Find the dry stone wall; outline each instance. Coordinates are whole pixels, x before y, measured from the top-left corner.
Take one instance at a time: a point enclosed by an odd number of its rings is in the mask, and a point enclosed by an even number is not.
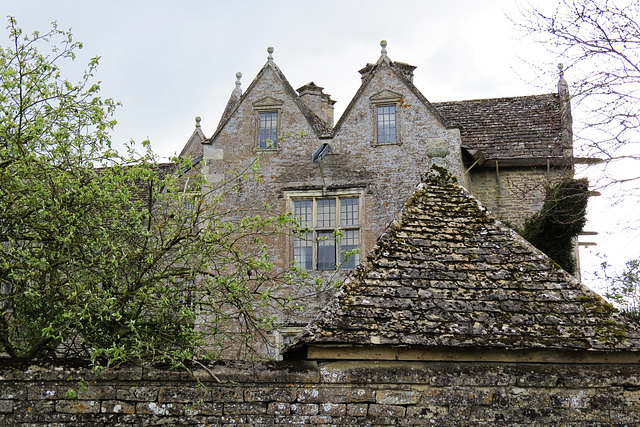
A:
[[[105,371],[99,379],[92,379],[90,371],[84,367],[44,364],[19,367],[3,366],[0,379],[0,425],[91,425],[286,425],[436,425],[440,426],[481,425],[637,425],[640,421],[640,371],[636,365],[534,364],[431,362],[340,362],[321,364],[302,362],[235,363],[216,363],[194,373],[200,384],[188,373],[135,365]]]

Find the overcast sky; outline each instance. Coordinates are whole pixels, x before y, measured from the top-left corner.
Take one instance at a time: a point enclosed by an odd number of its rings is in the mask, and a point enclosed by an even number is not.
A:
[[[360,85],[359,69],[380,57],[380,40],[388,40],[387,50],[390,59],[416,65],[414,83],[431,102],[524,95],[555,92],[557,79],[543,82],[526,62],[542,65],[557,62],[537,46],[526,42],[508,17],[518,18],[516,0],[404,0],[391,6],[389,1],[370,0],[276,1],[215,1],[112,0],[106,1],[68,0],[0,0],[5,15],[14,15],[25,32],[46,31],[54,20],[63,29],[71,28],[75,38],[85,44],[77,62],[85,65],[91,56],[101,56],[97,79],[101,80],[102,96],[116,99],[123,104],[116,116],[119,123],[113,135],[116,144],[132,139],[138,142],[149,138],[155,151],[165,157],[179,152],[193,131],[195,116],[201,116],[203,130],[208,137],[213,133],[234,85],[236,71],[243,72],[242,87],[246,88],[267,60],[267,46],[273,46],[275,61],[295,89],[313,80],[336,100],[336,121]],[[592,204],[590,229],[599,231],[597,251],[610,253],[621,262],[640,254],[627,251],[631,242],[624,244],[603,232],[616,228],[610,223],[612,215],[601,215],[608,208],[604,197]],[[583,251],[583,270],[591,269],[599,261]],[[530,0],[546,10],[557,3],[551,0]]]

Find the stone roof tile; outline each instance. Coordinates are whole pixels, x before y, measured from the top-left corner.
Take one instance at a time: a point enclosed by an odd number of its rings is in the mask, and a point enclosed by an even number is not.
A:
[[[487,159],[496,160],[505,159],[562,157],[565,149],[571,148],[571,140],[563,141],[562,134],[562,106],[558,94],[546,94],[530,96],[433,103],[432,105],[446,118],[447,122],[460,128],[463,148],[480,150]]]
[[[348,278],[334,299],[300,335],[298,344],[319,345],[413,345],[425,347],[463,347],[503,349],[590,350],[601,351],[640,350],[640,329],[621,315],[598,295],[582,285],[545,255],[490,215],[476,200],[450,178],[447,171],[433,172],[421,183],[396,220],[381,237],[368,257]]]

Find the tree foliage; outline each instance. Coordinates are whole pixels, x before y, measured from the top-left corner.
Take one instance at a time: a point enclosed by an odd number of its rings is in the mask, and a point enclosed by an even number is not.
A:
[[[640,322],[640,259],[633,259],[626,262],[624,270],[620,273],[609,274],[610,267],[607,263],[603,263],[602,268],[602,273],[609,284],[605,296],[610,300],[624,313],[629,317]]]
[[[531,243],[550,257],[568,272],[574,274],[576,268],[575,264],[574,247],[575,239],[583,229],[586,222],[586,208],[589,195],[588,188],[588,183],[586,179],[578,179],[566,178],[558,183],[547,188],[545,201],[541,210],[526,220],[520,234]]]
[[[584,154],[605,160],[607,164],[601,186],[615,185],[617,190],[626,190],[626,195],[635,195],[637,187],[629,184],[637,183],[640,178],[639,170],[640,150],[639,146],[640,116],[637,111],[640,94],[640,0],[560,0],[552,11],[547,12],[538,7],[530,5],[522,10],[522,16],[513,19],[528,35],[548,49],[556,61],[564,63],[571,85],[572,105],[579,112],[575,135],[579,138],[580,147]]]
[[[304,281],[303,275],[293,269],[279,272],[269,260],[263,238],[289,228],[291,216],[241,215],[230,221],[222,210],[222,198],[233,189],[233,181],[210,189],[188,160],[176,159],[172,165],[157,165],[151,152],[137,154],[132,145],[123,156],[110,147],[109,132],[115,124],[112,115],[117,103],[99,96],[100,86],[93,78],[99,58],[92,58],[81,81],[74,83],[64,78],[62,66],[73,60],[81,44],[73,41],[71,34],[54,26],[48,33],[24,35],[13,18],[9,18],[9,45],[0,49],[0,282],[1,287],[0,351],[13,358],[74,356],[112,363],[139,358],[179,363],[192,359],[218,356],[227,348],[246,349],[260,331],[272,327],[274,310],[286,306],[295,309],[295,301],[277,290],[282,286]],[[244,177],[239,172],[236,183]]]

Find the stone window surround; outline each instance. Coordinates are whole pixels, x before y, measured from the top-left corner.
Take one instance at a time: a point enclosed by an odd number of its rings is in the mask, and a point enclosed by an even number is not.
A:
[[[188,191],[184,191],[180,196],[180,202],[184,209],[187,214],[192,214],[198,210],[199,210],[199,206],[202,200],[202,196],[200,192]],[[188,179],[187,182],[188,185]]]
[[[359,248],[361,252],[364,245],[362,231],[364,216],[364,193],[365,189],[361,187],[354,187],[345,189],[325,190],[320,189],[314,190],[290,190],[284,191],[287,211],[294,212],[294,201],[312,199],[316,200],[334,198],[358,198],[359,222],[357,226],[350,226],[345,228],[359,230]],[[294,262],[294,236],[288,240],[288,249],[289,257],[292,263]],[[317,248],[315,244],[313,246],[313,267],[310,271],[315,271],[320,272],[324,270],[317,270]],[[337,212],[337,222],[334,229],[338,231],[346,229],[339,224],[339,212]],[[313,205],[313,216],[315,222],[316,206],[316,202]],[[356,267],[359,263],[360,253],[357,260]],[[315,227],[311,227],[315,231]]]
[[[294,325],[282,325],[277,327],[270,332],[273,337],[273,354],[278,360],[282,360],[282,356],[280,355],[280,351],[287,345],[293,342],[293,338],[300,332],[304,329],[304,326]]]
[[[371,146],[382,146],[399,145],[402,143],[401,122],[401,102],[403,98],[402,94],[386,89],[373,94],[370,98],[372,116],[373,138],[371,142]],[[395,106],[396,141],[392,142],[378,142],[378,136],[377,132],[378,126],[377,118],[378,114],[377,109],[384,106]]]
[[[174,278],[174,286],[176,294],[179,307],[185,307],[194,308],[196,304],[194,298],[194,290],[197,284],[196,278],[188,276],[183,277],[178,277]]]
[[[269,97],[265,97],[253,103],[253,107],[255,114],[255,134],[253,138],[255,146],[254,146],[257,151],[278,151],[282,148],[279,139],[281,135],[281,122],[283,101],[281,100]],[[276,135],[277,135],[276,139],[273,143],[274,147],[264,148],[260,148],[258,139],[259,137],[260,115],[262,113],[277,113]]]

